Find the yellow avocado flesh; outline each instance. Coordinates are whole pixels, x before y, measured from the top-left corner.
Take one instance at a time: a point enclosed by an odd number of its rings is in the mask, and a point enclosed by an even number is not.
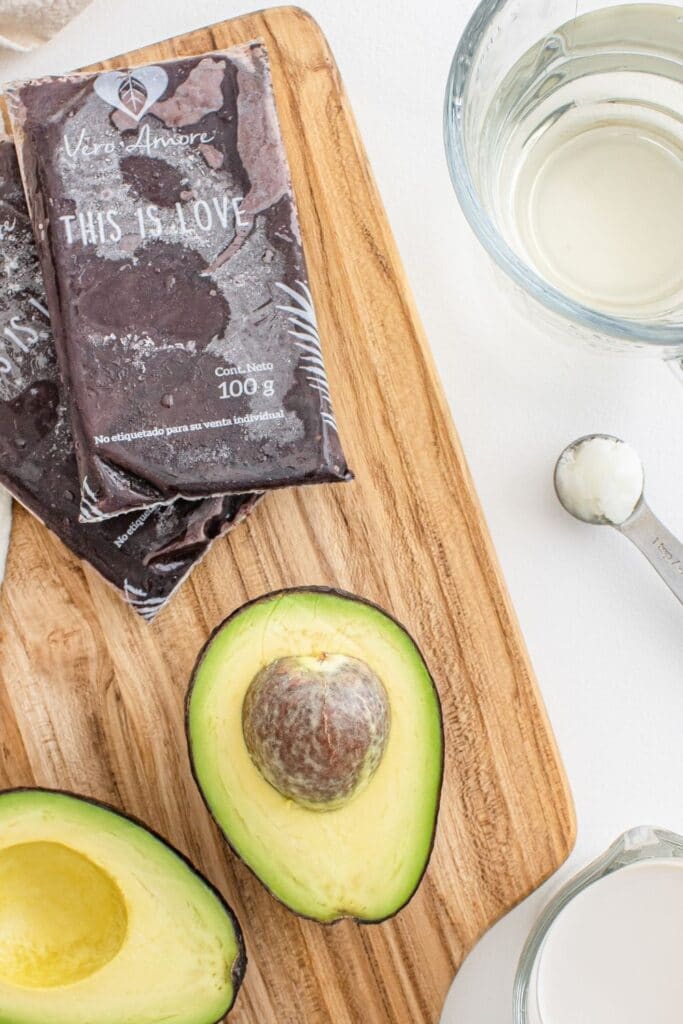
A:
[[[41,790],[0,792],[0,1022],[23,1024],[214,1024],[226,1013],[233,1001],[233,969],[242,957],[233,919],[216,893],[171,848],[141,826],[108,809],[73,796]]]
[[[421,654],[407,632],[378,608],[341,594],[305,590],[272,595],[239,611],[213,636],[197,666],[188,706],[188,729],[195,774],[208,805],[232,847],[274,895],[296,912],[326,922],[350,916],[366,921],[379,921],[395,913],[413,896],[430,856],[439,799],[443,758],[441,714],[437,694]],[[391,726],[383,758],[369,783],[340,808],[322,811],[308,808],[284,797],[266,781],[249,756],[242,730],[242,704],[252,680],[266,665],[288,656],[319,658],[323,654],[349,656],[366,663],[383,683],[389,698]]]

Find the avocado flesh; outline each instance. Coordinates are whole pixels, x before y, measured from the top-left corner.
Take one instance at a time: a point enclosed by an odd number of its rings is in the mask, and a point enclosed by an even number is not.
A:
[[[245,965],[239,925],[218,895],[172,848],[142,826],[101,805],[66,794],[42,790],[17,790],[0,793],[0,1021],[15,1024],[209,1024],[220,1021],[232,1004]]]
[[[413,896],[429,860],[437,816],[443,765],[443,738],[440,705],[433,681],[416,645],[401,626],[375,606],[347,595],[309,589],[282,592],[248,604],[219,627],[197,662],[188,700],[188,736],[195,774],[207,804],[232,847],[273,894],[295,912],[325,923],[351,916],[365,922],[380,921],[395,914]],[[287,656],[318,657],[324,654],[344,655],[365,662],[383,683],[390,701],[391,726],[384,754],[375,773],[366,786],[341,807],[324,811],[310,809],[282,796],[261,774],[249,756],[242,731],[242,704],[253,678],[267,665]]]

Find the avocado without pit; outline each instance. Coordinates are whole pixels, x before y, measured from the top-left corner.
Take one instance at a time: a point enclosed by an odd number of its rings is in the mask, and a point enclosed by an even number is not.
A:
[[[351,595],[318,587],[276,592],[242,606],[216,629],[197,659],[187,698],[187,732],[194,774],[208,807],[232,848],[276,898],[298,914],[327,924],[348,917],[373,924],[393,916],[412,898],[426,870],[434,840],[443,772],[443,730],[440,704],[435,685],[417,645],[399,623],[376,605]]]
[[[16,1024],[215,1024],[230,1010],[247,967],[242,934],[236,918],[215,889],[174,849],[142,825],[99,803],[55,790],[29,789],[0,792],[0,1021]]]

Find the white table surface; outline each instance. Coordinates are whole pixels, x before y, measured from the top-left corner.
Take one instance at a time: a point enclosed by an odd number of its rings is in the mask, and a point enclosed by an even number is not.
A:
[[[579,825],[578,847],[566,868],[484,937],[457,977],[444,1011],[444,1024],[508,1024],[515,962],[533,920],[551,891],[628,827],[649,822],[683,832],[683,610],[639,555],[615,531],[588,528],[569,519],[554,499],[550,476],[555,458],[566,442],[591,431],[613,432],[633,442],[645,461],[651,504],[672,529],[683,536],[683,390],[664,366],[654,362],[596,355],[548,340],[510,307],[459,210],[447,174],[441,138],[442,97],[453,50],[475,0],[307,0],[333,46],[394,229],[546,701],[575,796]],[[245,11],[249,0],[97,0],[50,44],[30,56],[0,53],[0,80],[39,73],[56,73]]]

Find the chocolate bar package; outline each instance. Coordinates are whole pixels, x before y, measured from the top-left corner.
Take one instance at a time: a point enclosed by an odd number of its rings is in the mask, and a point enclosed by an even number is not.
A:
[[[220,52],[128,70],[52,78],[9,86],[8,97],[27,196],[42,262],[60,366],[66,383],[83,494],[82,519],[91,520],[173,499],[349,479],[330,398],[288,166],[279,126],[266,50],[255,42]]]
[[[152,619],[208,548],[212,540],[242,520],[255,503],[257,495],[235,495],[192,502],[182,501],[90,525],[79,523],[79,479],[74,450],[42,287],[42,280],[13,143],[0,138],[0,250],[2,270],[0,277],[0,482],[69,547],[98,570],[145,619]]]

